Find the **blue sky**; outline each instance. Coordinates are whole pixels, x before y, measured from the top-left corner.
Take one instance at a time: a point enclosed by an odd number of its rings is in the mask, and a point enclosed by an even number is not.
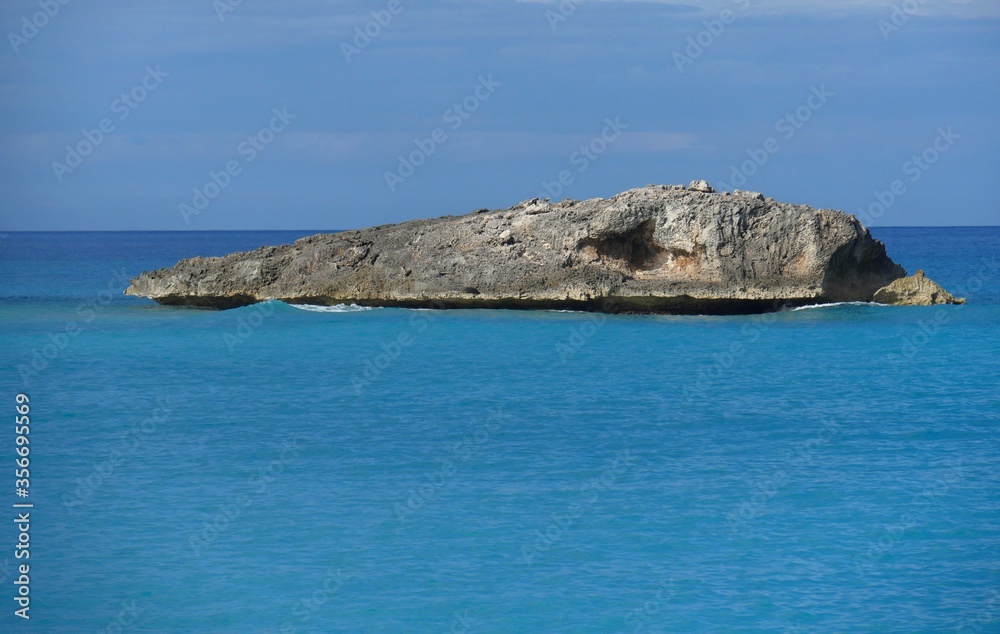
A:
[[[555,199],[605,196],[650,183],[682,183],[703,178],[718,186],[757,190],[777,199],[855,212],[869,225],[999,225],[1000,3],[990,0],[862,1],[720,0],[700,3],[585,0],[556,2],[476,1],[164,0],[147,1],[9,0],[2,4],[0,159],[0,230],[103,230],[340,229],[507,206],[549,191]]]

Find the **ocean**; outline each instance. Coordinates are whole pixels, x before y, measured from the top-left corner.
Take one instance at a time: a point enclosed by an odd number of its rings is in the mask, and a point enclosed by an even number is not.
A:
[[[196,255],[214,255],[293,241],[305,232],[9,233],[0,238],[0,397],[13,424],[18,393],[30,400],[30,484],[27,497],[15,496],[16,431],[8,427],[0,443],[9,508],[0,517],[1,632],[567,632],[998,632],[1000,620],[1000,228],[971,228],[879,228],[872,231],[911,274],[918,268],[968,303],[962,306],[902,307],[844,304],[751,316],[634,316],[535,311],[453,311],[295,307],[273,302],[223,312],[167,307],[121,294],[130,277]],[[27,597],[31,624],[15,615]],[[30,523],[14,521],[28,507]]]

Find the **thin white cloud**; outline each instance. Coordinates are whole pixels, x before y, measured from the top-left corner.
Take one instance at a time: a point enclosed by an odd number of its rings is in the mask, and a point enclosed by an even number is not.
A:
[[[470,158],[522,158],[542,155],[555,156],[568,156],[583,146],[589,145],[596,138],[594,133],[558,133],[498,132],[470,132],[457,134],[442,148],[446,154]],[[626,130],[621,137],[607,145],[609,151],[648,154],[654,154],[695,148],[700,146],[699,138],[692,134],[677,132]]]
[[[969,18],[1000,17],[1000,3],[996,0],[838,0],[708,0],[701,2],[692,2],[688,0],[580,0],[584,2],[659,4],[678,7],[700,9],[702,13],[711,14],[727,9],[754,15],[792,15],[829,14],[840,15],[863,14],[877,17],[881,14],[888,18],[897,7],[907,14],[934,16],[949,16]],[[557,6],[566,0],[515,0],[520,3],[550,5]]]
[[[221,161],[239,159],[237,147],[246,137],[235,134],[211,133],[134,134],[114,133],[106,136],[85,162],[97,164],[142,161],[199,161],[209,168]],[[414,149],[413,138],[427,136],[405,132],[289,132],[277,136],[269,154],[326,164],[364,161],[390,163]],[[450,134],[441,147],[441,153],[455,159],[467,160],[568,155],[594,140],[594,133],[539,133],[519,131],[461,131]],[[14,160],[48,166],[53,161],[64,161],[67,145],[75,145],[83,139],[80,135],[47,133],[0,135],[0,159]],[[654,154],[700,147],[698,138],[692,133],[626,130],[608,149],[617,152]]]
[[[672,132],[640,131],[630,131],[624,133],[619,144],[622,150],[645,153],[659,153],[690,149],[694,149],[700,145],[698,137],[692,134]]]

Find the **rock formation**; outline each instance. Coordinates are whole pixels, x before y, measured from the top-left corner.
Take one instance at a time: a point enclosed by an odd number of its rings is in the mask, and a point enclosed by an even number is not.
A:
[[[704,181],[697,181],[688,186],[647,186],[604,199],[552,203],[538,198],[504,209],[311,236],[289,245],[267,247],[217,258],[195,258],[134,278],[125,293],[150,298],[164,304],[230,308],[270,299],[296,303],[459,308],[548,308],[615,311],[730,314],[760,312],[787,306],[844,301],[871,301],[877,290],[906,275],[886,254],[885,249],[856,218],[840,212],[778,202],[755,192],[717,193]]]
[[[877,291],[873,297],[873,301],[884,304],[897,305],[922,306],[941,304],[961,304],[965,302],[964,298],[957,298],[949,293],[938,284],[927,278],[922,270],[918,270],[915,275],[898,279]]]

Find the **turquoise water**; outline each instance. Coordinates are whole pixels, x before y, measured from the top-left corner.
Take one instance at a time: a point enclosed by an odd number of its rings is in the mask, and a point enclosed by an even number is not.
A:
[[[968,297],[967,306],[916,308],[843,305],[748,317],[599,316],[573,313],[497,311],[308,310],[272,303],[223,312],[170,308],[119,295],[129,276],[188,257],[287,242],[308,233],[145,233],[9,234],[0,241],[0,385],[11,416],[18,391],[31,398],[31,630],[42,632],[1000,632],[1000,229],[996,228],[878,229],[895,260]],[[0,576],[6,588],[0,631],[28,630],[13,613],[15,527],[11,508],[0,519]],[[15,460],[13,432],[0,445],[0,460]],[[11,472],[6,500],[18,503]]]

